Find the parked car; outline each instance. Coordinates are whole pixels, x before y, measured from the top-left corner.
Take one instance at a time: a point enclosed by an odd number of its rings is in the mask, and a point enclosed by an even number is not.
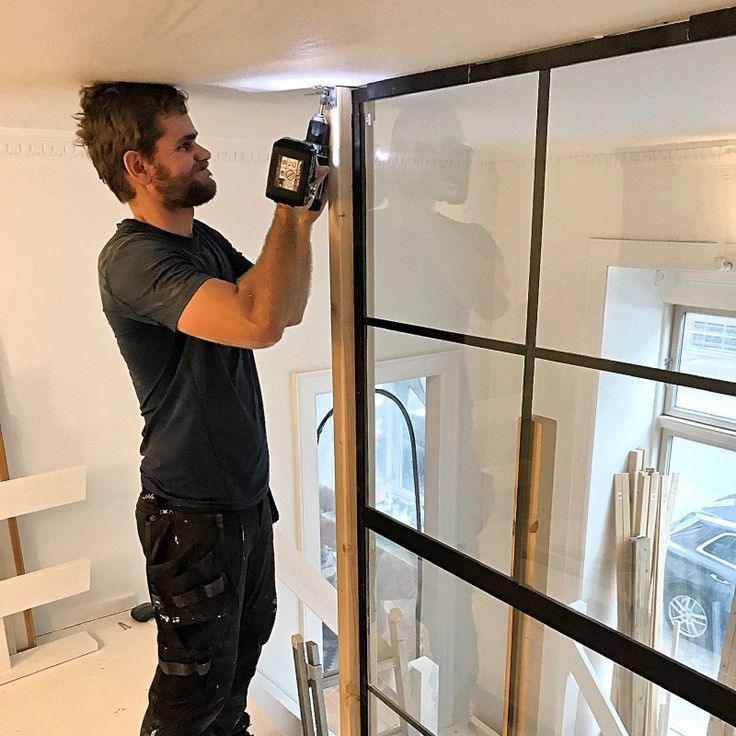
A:
[[[664,575],[664,609],[667,622],[672,626],[676,620],[680,622],[680,635],[716,652],[721,648],[736,586],[736,493],[714,501],[711,505],[686,515],[671,525]]]

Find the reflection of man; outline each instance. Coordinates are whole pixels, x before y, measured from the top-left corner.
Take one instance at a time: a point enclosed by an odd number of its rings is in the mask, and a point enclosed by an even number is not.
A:
[[[99,256],[99,279],[103,308],[133,380],[144,421],[141,473],[143,490],[135,510],[152,602],[156,610],[159,659],[140,736],[246,736],[250,724],[245,697],[261,651],[272,630],[276,608],[271,525],[276,516],[269,486],[269,461],[261,395],[252,350],[277,343],[286,327],[300,322],[310,288],[310,228],[319,213],[278,205],[258,262],[250,263],[219,233],[193,217],[195,208],[213,198],[217,188],[208,166],[210,153],[197,142],[197,133],[187,113],[185,93],[165,84],[99,83],[82,89],[78,134],[100,176],[120,201],[129,204],[133,218],[123,220]]]
[[[444,205],[461,205],[467,201],[472,150],[465,142],[456,112],[405,101],[393,127],[389,150],[376,152],[373,224],[374,316],[449,331],[493,335],[493,322],[507,310],[508,289],[503,260],[494,239],[480,224],[454,219],[439,211]],[[401,555],[390,549],[377,549],[377,566],[385,568],[377,577],[379,614],[395,605],[402,609],[407,641],[414,642],[415,599],[421,597],[421,652],[439,664],[440,727],[468,722],[478,677],[478,652],[470,586],[454,582],[433,567],[424,565],[424,577],[411,570]],[[492,401],[499,384],[488,381],[489,354],[462,353],[463,372],[458,395],[458,427],[444,427],[443,431],[458,434],[457,488],[440,488],[441,499],[427,502],[441,514],[453,513],[455,520],[454,538],[448,541],[466,554],[477,557],[477,539],[493,503],[493,477],[481,471],[480,453],[489,439],[472,402]],[[439,535],[427,519],[426,533]],[[454,703],[446,694],[454,687]],[[448,636],[447,623],[453,627],[453,636]],[[385,628],[379,617],[379,629]]]
[[[452,110],[437,111],[418,107],[400,111],[393,126],[387,161],[376,163],[374,228],[375,312],[377,316],[454,331],[467,331],[471,317],[480,318],[479,334],[490,334],[490,321],[505,313],[508,287],[502,257],[491,235],[479,224],[457,220],[438,211],[437,204],[461,205],[467,201],[472,148],[465,144],[459,118]]]

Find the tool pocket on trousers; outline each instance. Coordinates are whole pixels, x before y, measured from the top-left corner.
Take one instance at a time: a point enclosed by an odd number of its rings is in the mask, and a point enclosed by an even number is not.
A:
[[[235,583],[229,570],[222,515],[161,510],[146,517],[141,531],[143,549],[146,556],[149,589],[158,625],[159,665],[167,675],[203,675],[208,672],[211,660],[237,607]]]

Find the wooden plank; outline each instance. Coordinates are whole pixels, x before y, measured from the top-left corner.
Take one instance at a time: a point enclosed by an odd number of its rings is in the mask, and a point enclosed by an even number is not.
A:
[[[330,199],[328,218],[329,237],[335,465],[337,574],[339,635],[338,662],[340,674],[340,736],[360,736],[360,662],[359,653],[358,550],[356,468],[356,435],[354,361],[354,288],[352,201],[352,117],[351,90],[339,86],[336,90],[336,107],[328,112],[330,127],[331,168],[329,185]]]
[[[671,478],[663,475],[660,480],[660,487],[655,540],[655,549],[653,573],[653,585],[652,646],[658,649],[660,644],[663,615],[664,570],[665,566],[670,526],[667,514],[667,505],[671,489]]]
[[[16,575],[21,575],[25,573],[25,569],[20,536],[17,520],[14,516],[7,519],[8,530]],[[24,626],[27,648],[35,647],[37,643],[32,612],[30,609],[23,611]],[[8,481],[10,477],[3,434],[0,425],[0,482]],[[17,648],[24,648],[17,646],[17,640],[12,643]],[[7,636],[7,630],[3,633]]]
[[[632,525],[632,537],[646,536],[649,506],[648,502],[651,482],[650,476],[646,472],[639,471],[636,475],[635,487],[636,489],[636,502],[634,523]]]
[[[19,516],[84,500],[86,493],[86,470],[83,465],[71,468],[4,481],[0,484],[0,519]]]
[[[633,580],[631,550],[631,539],[630,482],[628,473],[614,474],[614,492],[617,562],[617,629],[630,636],[632,623],[632,586]],[[629,724],[631,716],[631,672],[615,664],[614,669],[612,691],[612,701],[624,724]]]
[[[630,489],[630,503],[632,514],[632,535],[635,536],[638,532],[634,533],[633,530],[636,510],[636,484],[639,471],[643,471],[645,462],[645,451],[639,448],[629,452],[627,460],[627,470],[631,484]]]
[[[521,569],[521,582],[541,592],[546,592],[549,570],[551,524],[556,433],[556,420],[534,414],[532,421],[530,484],[527,497],[529,507],[525,557]],[[510,608],[507,647],[507,666],[504,701],[504,723],[513,723],[508,728],[519,735],[537,731],[542,685],[542,658],[544,639],[544,626]],[[517,423],[517,436],[516,457],[519,458],[521,419]],[[513,487],[518,487],[518,476]]]
[[[408,710],[410,695],[408,691],[409,683],[408,662],[401,611],[396,606],[389,611],[388,622],[390,641],[394,663],[394,670],[396,697],[396,702],[404,711]],[[401,734],[408,734],[408,725],[402,718],[401,725]]]
[[[649,489],[646,534],[653,541],[652,550],[656,547],[656,539],[655,539],[660,500],[659,497],[661,486],[661,475],[657,472],[648,473],[649,479]]]
[[[33,608],[89,590],[90,584],[90,559],[85,558],[0,581],[0,617],[8,616],[29,608]]]
[[[98,650],[99,644],[92,636],[85,632],[80,632],[38,646],[34,648],[11,656],[11,668],[4,672],[0,672],[0,685],[7,683],[80,657]]]
[[[633,602],[633,618],[632,635],[636,640],[646,642],[649,636],[649,596],[651,567],[651,540],[645,536],[640,536],[632,540],[633,548],[634,589]],[[632,692],[631,709],[632,717],[630,727],[630,736],[645,736],[645,731],[647,720],[649,683],[639,676],[632,676]]]
[[[627,467],[627,471],[632,478],[635,476],[636,472],[644,469],[645,461],[645,449],[638,448],[634,450],[631,450],[628,455]]]
[[[669,725],[671,710],[672,695],[668,690],[665,697],[665,701],[660,707],[657,723],[657,736],[669,736]],[[676,661],[679,647],[680,633],[681,622],[675,620],[672,630],[672,637],[670,655]]]

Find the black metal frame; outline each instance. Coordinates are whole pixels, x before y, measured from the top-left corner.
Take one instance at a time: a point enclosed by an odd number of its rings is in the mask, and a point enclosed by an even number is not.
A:
[[[524,356],[524,368],[516,524],[524,529],[525,498],[528,487],[534,366],[541,360],[732,395],[736,395],[735,383],[580,354],[541,348],[535,345],[539,292],[550,75],[553,68],[736,35],[736,7],[697,15],[685,21],[483,63],[468,64],[377,82],[353,91],[353,164],[355,275],[355,342],[358,502],[357,514],[358,530],[361,720],[361,733],[369,734],[369,692],[377,693],[368,683],[368,610],[369,592],[368,543],[371,530],[534,619],[731,724],[736,726],[736,691],[631,638],[516,581],[524,555],[522,535],[517,535],[512,576],[504,575],[478,561],[383,514],[368,506],[368,429],[367,340],[370,327],[400,332]],[[538,103],[527,322],[524,345],[370,317],[366,310],[366,246],[364,105],[375,100],[478,82],[530,72],[539,72]],[[522,617],[514,616],[516,626]]]

